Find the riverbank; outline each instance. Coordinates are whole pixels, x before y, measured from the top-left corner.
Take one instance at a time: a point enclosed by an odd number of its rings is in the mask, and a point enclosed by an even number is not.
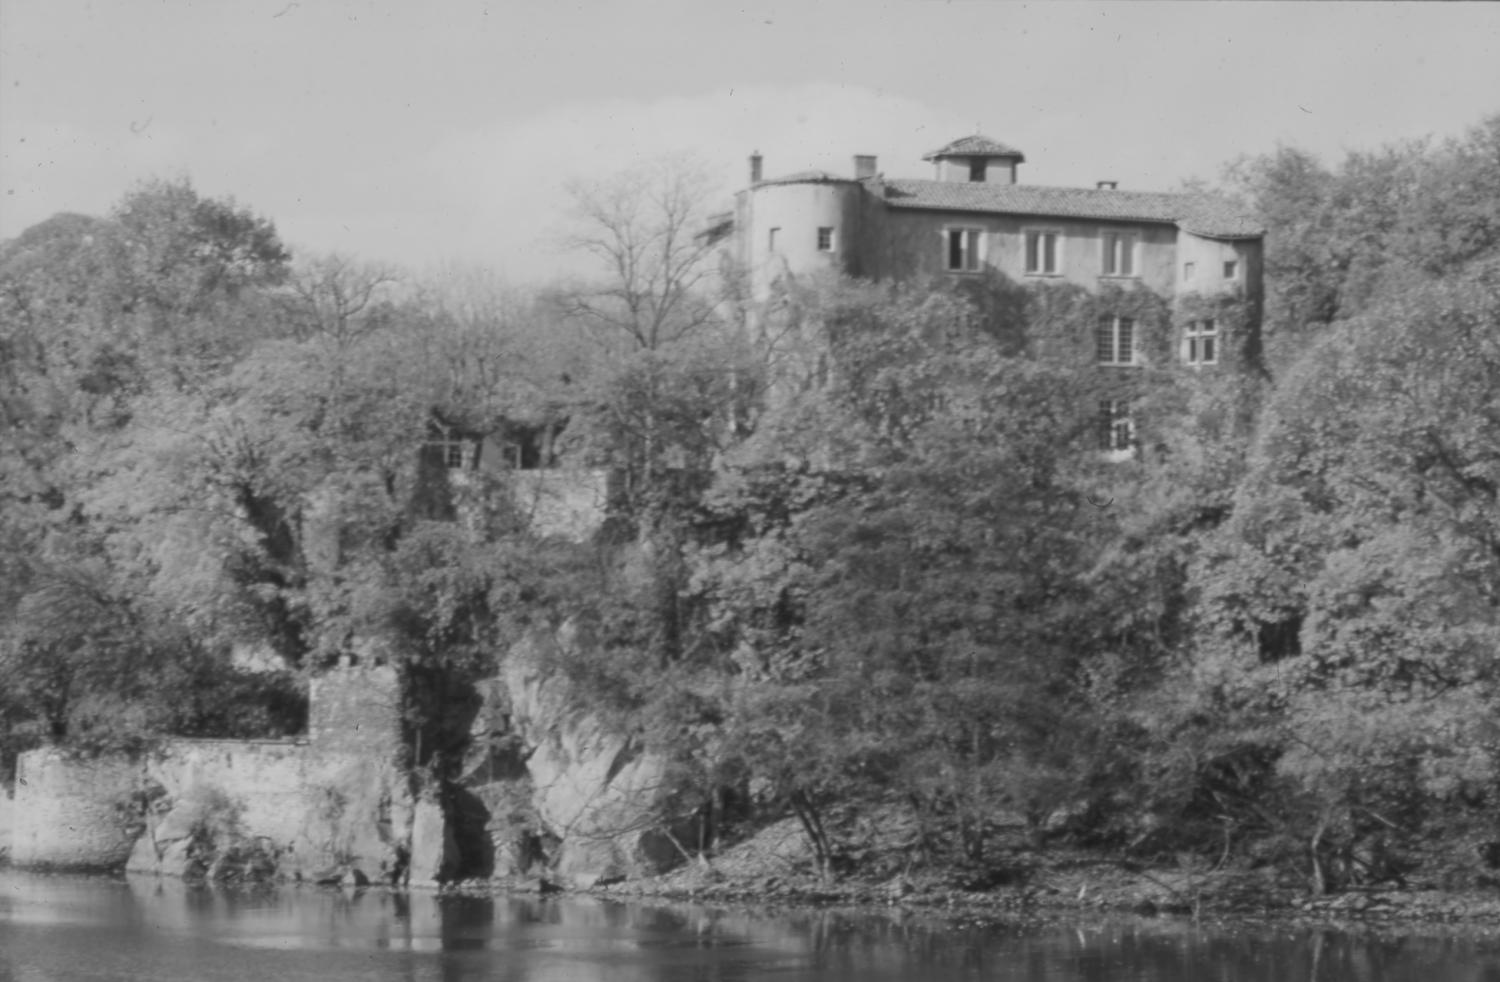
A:
[[[597,886],[592,892],[620,898],[800,906],[905,907],[948,912],[967,919],[1008,919],[1023,915],[1053,917],[1116,913],[1224,918],[1275,916],[1313,919],[1406,922],[1447,922],[1500,925],[1500,887],[1440,889],[1429,879],[1414,874],[1405,885],[1378,884],[1324,896],[1313,896],[1300,873],[1274,868],[1216,868],[1194,865],[1187,857],[1177,866],[1140,864],[1093,851],[1064,848],[1041,850],[1013,848],[1002,861],[982,871],[965,869],[901,870],[889,875],[845,875],[823,880],[811,872],[810,856],[794,821],[774,824],[709,861],[696,860],[661,876]],[[1451,872],[1433,870],[1432,878],[1451,877]]]

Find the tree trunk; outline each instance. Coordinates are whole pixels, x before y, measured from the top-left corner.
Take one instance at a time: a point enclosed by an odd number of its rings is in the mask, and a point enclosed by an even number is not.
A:
[[[829,841],[818,810],[807,794],[801,790],[791,794],[790,802],[795,813],[801,823],[809,842],[812,846],[816,865],[820,879],[826,882],[829,878],[831,870],[831,850]]]

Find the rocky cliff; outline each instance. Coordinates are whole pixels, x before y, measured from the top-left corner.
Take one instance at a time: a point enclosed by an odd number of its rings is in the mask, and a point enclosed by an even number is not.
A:
[[[510,739],[524,765],[530,808],[540,830],[556,844],[551,858],[555,872],[563,881],[580,886],[660,871],[680,858],[666,831],[673,807],[666,759],[643,750],[630,734],[613,731],[583,704],[571,682],[546,667],[557,662],[547,650],[550,646],[580,643],[568,630],[555,636],[535,634],[508,652],[497,684],[488,687],[480,721],[488,724],[490,740],[500,731]],[[498,731],[495,717],[503,716],[509,729]],[[525,852],[525,845],[508,844],[512,853]],[[496,797],[494,781],[481,794]]]

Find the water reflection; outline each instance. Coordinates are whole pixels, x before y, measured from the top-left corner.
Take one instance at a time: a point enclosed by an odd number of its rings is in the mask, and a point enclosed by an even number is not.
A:
[[[0,874],[0,977],[34,982],[86,978],[148,980],[352,979],[413,982],[497,979],[512,982],[706,982],[987,979],[1050,982],[1089,980],[1174,982],[1276,980],[1383,982],[1500,982],[1500,942],[1494,931],[1393,935],[1380,932],[1249,925],[1206,927],[1175,920],[1109,920],[1076,926],[1019,924],[954,929],[931,917],[898,910],[858,916],[838,911],[814,911],[774,917],[739,910],[579,899],[481,898],[284,888],[226,891],[156,879],[104,880]]]

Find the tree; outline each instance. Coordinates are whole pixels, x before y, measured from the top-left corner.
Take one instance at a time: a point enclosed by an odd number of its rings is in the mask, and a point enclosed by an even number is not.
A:
[[[1308,350],[1272,397],[1232,519],[1197,571],[1203,587],[1201,669],[1217,688],[1220,700],[1275,748],[1279,770],[1305,798],[1302,831],[1311,843],[1314,875],[1320,888],[1335,886],[1356,843],[1413,832],[1429,805],[1488,801],[1500,772],[1495,727],[1500,691],[1493,655],[1500,638],[1500,352],[1496,342],[1500,272],[1493,257],[1469,264],[1466,272],[1379,301]]]
[[[702,166],[685,159],[666,158],[640,165],[595,184],[575,182],[568,186],[573,202],[575,231],[564,240],[565,247],[592,257],[600,267],[600,280],[559,291],[556,298],[563,310],[596,330],[604,344],[624,343],[627,348],[655,352],[693,336],[715,321],[714,307],[703,289],[711,270],[708,261],[716,247],[706,233],[709,180]]]

